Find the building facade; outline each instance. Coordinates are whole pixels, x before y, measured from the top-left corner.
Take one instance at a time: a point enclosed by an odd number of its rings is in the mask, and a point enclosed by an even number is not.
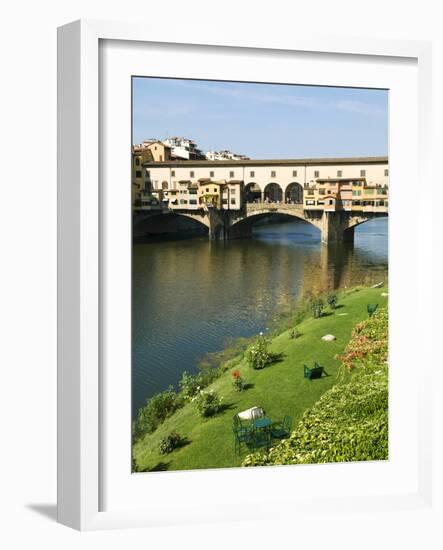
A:
[[[364,157],[357,158],[270,160],[214,161],[172,161],[160,163],[148,162],[143,164],[145,182],[142,188],[152,190],[153,194],[160,199],[176,208],[192,209],[201,207],[201,189],[213,188],[211,193],[221,198],[213,200],[223,208],[238,209],[247,203],[300,204],[307,210],[320,209],[342,209],[349,210],[355,207],[362,208],[368,206],[387,206],[387,194],[389,178],[388,157]],[[195,192],[197,198],[190,199],[190,195]],[[177,203],[169,200],[173,197],[177,199]],[[233,196],[227,195],[232,192]]]
[[[152,160],[155,162],[162,162],[171,160],[171,148],[160,141],[154,141],[146,144],[146,149],[150,151],[152,156]]]
[[[171,137],[161,141],[171,149],[171,157],[174,157],[179,160],[200,160],[205,159],[203,152],[199,149],[194,141],[190,139],[182,137]]]
[[[205,156],[207,160],[215,161],[220,160],[236,160],[234,161],[243,160],[250,160],[247,156],[240,154],[234,153],[228,150],[223,150],[221,151],[210,151],[206,152]]]

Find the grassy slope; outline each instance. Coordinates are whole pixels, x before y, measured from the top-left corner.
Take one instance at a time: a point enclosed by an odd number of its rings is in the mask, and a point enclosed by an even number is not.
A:
[[[366,307],[367,303],[377,303],[381,306],[386,304],[386,298],[381,296],[385,288],[369,289],[365,288],[340,295],[338,310],[319,319],[309,318],[299,325],[300,336],[296,340],[290,339],[288,330],[274,338],[270,350],[284,355],[282,361],[260,371],[255,371],[242,362],[237,365],[245,382],[254,385],[249,389],[240,393],[233,391],[229,370],[210,386],[222,396],[226,408],[224,412],[212,418],[203,419],[199,416],[193,403],[189,403],[164,422],[153,434],[148,434],[134,446],[134,454],[139,471],[166,469],[170,470],[240,466],[247,451],[240,456],[234,454],[232,427],[232,415],[253,406],[262,406],[271,419],[277,420],[288,414],[293,418],[293,428],[300,419],[304,411],[318,400],[324,392],[332,387],[336,381],[339,362],[334,358],[337,353],[342,353],[349,339],[354,325],[367,317]],[[160,455],[158,451],[159,440],[173,430],[188,438],[189,444],[165,456]],[[303,378],[303,364],[312,365],[315,360],[324,367],[330,376],[311,382]],[[323,342],[320,337],[329,333],[335,334],[337,341]]]

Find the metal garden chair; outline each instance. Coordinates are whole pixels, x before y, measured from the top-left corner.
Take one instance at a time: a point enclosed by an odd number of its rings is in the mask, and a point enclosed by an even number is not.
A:
[[[291,431],[292,421],[291,417],[286,415],[281,422],[276,422],[272,427],[271,431],[271,435],[272,439],[283,439],[289,437]]]

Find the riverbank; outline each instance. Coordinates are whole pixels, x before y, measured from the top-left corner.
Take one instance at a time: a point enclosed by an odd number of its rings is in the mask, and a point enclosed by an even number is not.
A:
[[[357,227],[354,246],[321,246],[313,226],[301,223],[273,224],[259,227],[251,240],[234,240],[221,243],[212,243],[205,239],[162,242],[133,246],[133,326],[132,369],[132,409],[133,419],[148,398],[162,391],[170,385],[177,385],[183,371],[195,372],[197,363],[208,353],[217,352],[239,338],[248,338],[270,328],[274,318],[307,295],[320,293],[329,290],[371,285],[387,279],[387,223],[382,218]]]
[[[306,410],[314,405],[320,397],[337,383],[341,362],[335,357],[343,353],[350,339],[354,326],[368,317],[367,303],[378,303],[380,307],[386,306],[386,288],[358,288],[338,293],[338,308],[327,310],[325,315],[317,319],[308,317],[298,325],[299,336],[291,339],[290,328],[271,338],[269,349],[280,359],[262,370],[252,370],[243,354],[231,361],[228,369],[207,388],[223,398],[221,412],[209,418],[201,418],[194,401],[187,402],[170,416],[151,433],[144,435],[135,443],[133,448],[134,466],[137,471],[178,470],[240,466],[247,453],[235,454],[232,430],[232,416],[238,412],[254,406],[262,406],[272,420],[282,419],[286,415],[291,416],[293,428],[297,425]],[[184,439],[184,445],[168,454],[161,454],[159,448],[161,440],[172,432],[178,432]],[[303,377],[303,363],[312,366],[315,360],[325,368],[328,376],[311,382]],[[232,371],[235,367],[248,387],[243,392],[236,392],[232,384]],[[326,334],[333,334],[337,339],[327,343],[320,338]]]

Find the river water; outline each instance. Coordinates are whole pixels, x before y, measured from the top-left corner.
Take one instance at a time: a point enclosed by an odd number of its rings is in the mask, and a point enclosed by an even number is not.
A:
[[[186,240],[136,244],[133,249],[133,344],[132,401],[134,415],[148,397],[167,388],[169,384],[177,385],[183,371],[196,372],[196,362],[206,353],[221,350],[229,339],[250,336],[266,330],[274,315],[305,293],[348,287],[360,284],[372,284],[386,279],[388,262],[388,218],[374,219],[356,228],[354,247],[321,245],[319,231],[310,224],[296,221],[255,227],[252,239],[210,242],[205,237]]]

